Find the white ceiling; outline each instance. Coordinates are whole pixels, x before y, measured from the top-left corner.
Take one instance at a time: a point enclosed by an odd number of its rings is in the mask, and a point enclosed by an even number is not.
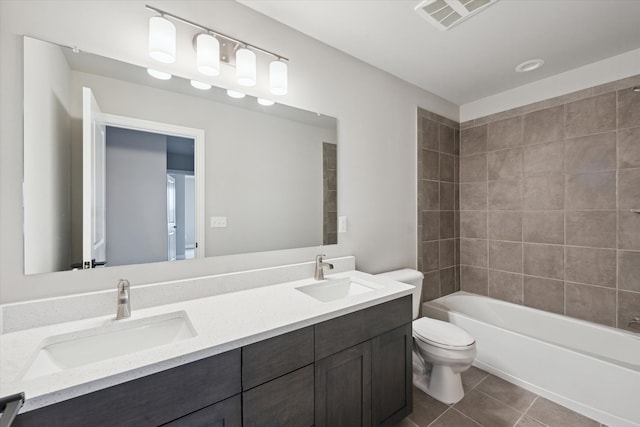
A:
[[[439,31],[413,10],[420,0],[237,0],[243,4],[316,39],[424,89],[460,105],[619,54],[640,48],[640,0],[500,0],[485,10],[447,31]],[[540,57],[547,62],[541,69],[528,73],[516,73],[513,68],[522,61]]]

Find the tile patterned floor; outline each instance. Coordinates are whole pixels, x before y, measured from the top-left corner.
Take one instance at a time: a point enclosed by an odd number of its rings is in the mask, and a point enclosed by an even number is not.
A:
[[[475,367],[472,367],[462,375],[465,396],[461,401],[453,405],[446,405],[432,398],[414,387],[414,400],[413,413],[399,423],[396,427],[569,427],[606,427],[600,423],[550,401],[518,386],[512,384]]]

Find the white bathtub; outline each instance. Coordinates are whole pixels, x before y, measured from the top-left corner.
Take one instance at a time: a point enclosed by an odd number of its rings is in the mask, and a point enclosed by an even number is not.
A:
[[[464,292],[458,292],[423,304],[423,315],[451,322],[463,328],[477,339],[477,356],[474,365],[504,379],[612,427],[625,426],[640,426],[640,335],[502,301]]]

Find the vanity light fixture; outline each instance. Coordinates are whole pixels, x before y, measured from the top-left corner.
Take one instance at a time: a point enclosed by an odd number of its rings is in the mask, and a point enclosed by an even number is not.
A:
[[[216,76],[220,74],[220,43],[215,37],[207,33],[202,33],[196,36],[196,45],[197,67],[198,71],[203,74],[209,76]]]
[[[540,68],[544,65],[545,61],[541,59],[531,59],[533,60],[528,60],[520,64],[515,67],[515,71],[520,73],[533,71]]]
[[[149,23],[149,55],[154,59],[163,63],[171,63],[175,62],[176,56],[176,30],[174,25],[162,15],[150,18]]]
[[[153,77],[162,80],[167,80],[171,79],[172,75],[169,73],[149,68],[148,67],[147,72],[148,74]]]
[[[274,105],[275,102],[274,101],[262,98],[257,98],[257,102],[261,105],[266,106],[270,106]]]
[[[176,29],[169,19],[197,28],[201,33],[194,38],[194,45],[196,52],[196,64],[198,71],[207,76],[218,76],[220,72],[220,61],[236,68],[236,80],[239,85],[250,87],[257,84],[257,63],[256,52],[276,58],[269,65],[269,91],[275,95],[287,95],[288,87],[287,58],[273,52],[245,42],[154,7],[148,5],[144,7],[160,15],[151,18],[149,29],[149,52],[152,58],[167,63],[175,62],[176,52]]]
[[[191,86],[197,89],[203,90],[207,90],[211,89],[212,85],[204,82],[193,80],[190,81]]]
[[[244,93],[240,92],[229,89],[227,91],[227,95],[233,98],[240,99],[245,97],[247,95]]]

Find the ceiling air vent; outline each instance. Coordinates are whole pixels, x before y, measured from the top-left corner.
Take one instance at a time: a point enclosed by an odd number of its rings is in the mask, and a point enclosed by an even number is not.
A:
[[[485,9],[498,0],[424,0],[417,5],[415,9],[420,15],[437,28],[442,31],[446,30],[476,14]]]

